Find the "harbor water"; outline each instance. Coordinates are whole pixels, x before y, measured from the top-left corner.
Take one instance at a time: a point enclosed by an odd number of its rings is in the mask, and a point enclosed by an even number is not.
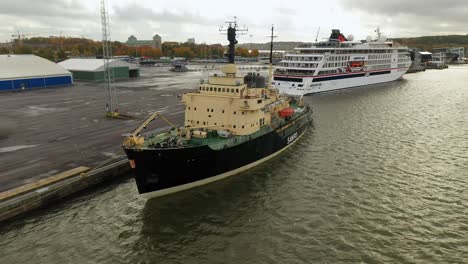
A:
[[[2,263],[383,263],[468,263],[468,66],[454,66],[445,70],[435,70],[405,75],[403,79],[395,82],[308,96],[304,99],[314,107],[313,125],[299,141],[275,158],[255,168],[220,182],[158,199],[146,201],[138,195],[133,179],[129,178],[84,193],[59,204],[32,213],[23,218],[5,223],[0,227],[0,258]]]

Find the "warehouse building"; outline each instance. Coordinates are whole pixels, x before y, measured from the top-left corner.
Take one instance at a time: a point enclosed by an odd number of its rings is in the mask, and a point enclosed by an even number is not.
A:
[[[104,63],[103,59],[81,59],[77,58],[75,59],[70,59],[60,62],[59,65],[71,72],[73,75],[74,80],[91,81],[99,81],[104,80]],[[116,79],[123,79],[135,77],[139,77],[139,66],[134,64],[129,63],[119,60],[115,59],[111,59],[108,66],[113,69],[114,77]]]
[[[17,90],[22,90],[38,88],[61,86],[68,86],[73,84],[72,74],[68,71],[59,65],[46,59],[30,54],[23,55],[0,55],[0,91]]]

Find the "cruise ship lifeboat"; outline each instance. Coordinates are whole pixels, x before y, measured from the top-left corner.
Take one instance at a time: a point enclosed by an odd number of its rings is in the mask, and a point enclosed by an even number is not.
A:
[[[289,108],[285,108],[279,111],[279,116],[283,118],[292,116],[294,114],[295,110],[293,108],[287,107]]]
[[[363,67],[363,62],[361,61],[352,61],[350,64],[351,67]]]
[[[359,71],[363,70],[364,64],[364,62],[362,61],[351,61],[349,64],[350,71],[353,72]]]

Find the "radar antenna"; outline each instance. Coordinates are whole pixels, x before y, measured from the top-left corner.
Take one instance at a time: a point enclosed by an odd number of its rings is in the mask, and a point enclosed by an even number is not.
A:
[[[248,30],[245,26],[243,28],[239,28],[237,23],[237,19],[235,16],[233,21],[228,21],[224,22],[229,26],[225,29],[222,25],[219,30],[222,34],[226,34],[229,42],[228,57],[228,62],[232,64],[234,63],[235,55],[235,46],[238,42],[236,38],[238,36],[242,35],[246,35]]]

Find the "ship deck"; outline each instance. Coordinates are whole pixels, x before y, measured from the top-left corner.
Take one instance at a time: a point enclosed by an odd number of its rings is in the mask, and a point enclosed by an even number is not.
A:
[[[172,148],[193,147],[204,146],[206,145],[213,149],[221,149],[231,147],[243,143],[272,131],[274,129],[269,126],[263,126],[257,131],[248,135],[231,135],[228,137],[222,137],[214,130],[208,131],[206,138],[201,138],[193,137],[189,140],[179,136],[176,130],[172,130],[163,132],[156,134],[157,133],[152,134],[150,133],[146,136],[145,141],[141,146],[136,146],[137,149],[163,149]],[[168,144],[171,139],[175,141],[182,141],[182,143],[177,146]],[[301,107],[295,103],[291,103],[289,106],[295,109],[300,109]],[[302,113],[298,112],[291,117],[293,119]]]

